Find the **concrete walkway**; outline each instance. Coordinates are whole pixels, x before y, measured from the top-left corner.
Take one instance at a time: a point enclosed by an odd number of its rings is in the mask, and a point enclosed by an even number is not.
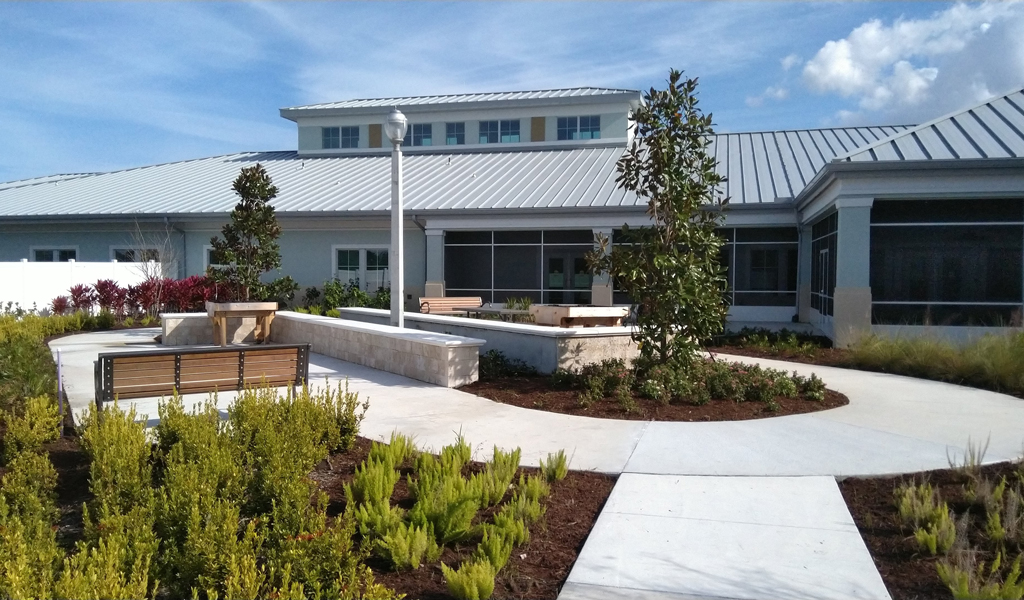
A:
[[[395,429],[413,437],[419,447],[433,451],[452,441],[459,432],[473,445],[477,458],[487,458],[493,445],[523,448],[523,465],[534,465],[549,452],[566,449],[574,469],[623,474],[570,575],[561,597],[570,600],[617,598],[876,598],[889,598],[843,502],[834,476],[891,474],[945,468],[964,454],[968,439],[989,444],[986,463],[1018,458],[1024,449],[1024,401],[1008,396],[964,387],[897,376],[742,357],[725,358],[821,377],[828,386],[849,396],[850,405],[816,413],[747,421],[699,423],[649,422],[586,418],[519,408],[314,354],[309,369],[313,386],[347,384],[371,403],[361,433],[370,438],[386,439]],[[92,363],[98,352],[150,347],[157,330],[78,334],[52,343],[62,348],[66,388],[72,408],[79,412],[92,401]],[[156,399],[132,402],[138,413],[156,417]],[[226,408],[235,394],[224,393],[217,403]],[[206,399],[187,395],[186,402]]]

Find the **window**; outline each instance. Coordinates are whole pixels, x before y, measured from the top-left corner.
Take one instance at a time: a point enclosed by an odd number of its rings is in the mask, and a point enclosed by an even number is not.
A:
[[[351,126],[349,127],[340,127],[341,148],[359,148],[359,126]]]
[[[389,250],[385,248],[357,248],[335,247],[335,264],[334,277],[343,283],[354,285],[371,294],[382,288],[390,288],[389,267]]]
[[[592,116],[570,117],[559,117],[557,120],[557,140],[563,140],[590,139],[600,139],[600,115]]]
[[[729,228],[717,230],[720,235],[727,240],[722,249],[720,261],[727,271],[728,295],[733,306],[775,306],[796,307],[798,254],[797,229],[789,227],[773,227],[769,228]]]
[[[413,124],[409,125],[403,143],[404,146],[432,146],[432,124]]]
[[[812,225],[812,244],[811,303],[811,307],[823,315],[833,316],[833,298],[836,281],[838,213],[831,214]]]
[[[509,298],[530,297],[534,302],[569,303],[591,303],[591,277],[586,267],[585,254],[595,246],[592,229],[578,230],[458,231],[445,232],[444,275],[447,295],[479,296],[486,302],[503,302]]]
[[[479,143],[483,144],[494,143],[516,143],[520,141],[520,120],[503,120],[499,121],[480,121]]]
[[[870,278],[872,294],[872,322],[876,324],[909,324],[913,325],[978,326],[1020,325],[1024,298],[1024,204],[1020,200],[876,201],[872,207],[870,248]]]
[[[322,137],[322,149],[336,149],[340,147],[340,127],[321,127]]]
[[[502,120],[500,123],[500,143],[516,143],[520,141],[520,120]]]
[[[215,250],[210,246],[204,246],[204,262],[205,260],[204,268],[215,268],[213,269],[223,268],[229,266],[229,263],[223,253]]]
[[[465,123],[461,122],[456,123],[446,123],[446,145],[465,145]]]
[[[151,261],[158,262],[160,259],[159,254],[159,250],[155,248],[111,248],[111,257],[118,262],[147,262]]]
[[[479,144],[498,143],[499,139],[499,121],[481,121],[479,125]]]
[[[77,249],[71,248],[32,248],[31,252],[34,262],[68,262],[73,260],[77,260]]]

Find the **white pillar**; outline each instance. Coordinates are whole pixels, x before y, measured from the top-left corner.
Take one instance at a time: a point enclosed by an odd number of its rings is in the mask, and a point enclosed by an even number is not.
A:
[[[393,143],[392,161],[391,214],[391,232],[389,268],[391,272],[391,325],[399,328],[404,327],[404,304],[405,300],[404,283],[404,244],[402,160],[401,142]]]

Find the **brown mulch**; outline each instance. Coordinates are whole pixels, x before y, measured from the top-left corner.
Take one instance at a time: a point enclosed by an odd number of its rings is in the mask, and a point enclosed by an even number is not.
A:
[[[551,496],[541,501],[547,512],[540,522],[532,527],[530,542],[515,550],[508,563],[498,575],[493,599],[555,600],[615,483],[616,477],[596,473],[571,471],[564,480],[551,484]],[[83,534],[82,506],[92,498],[89,489],[89,461],[77,438],[68,436],[45,446],[58,475],[57,502],[60,515],[57,534],[59,543],[70,551]],[[385,562],[372,558],[367,564],[373,568],[377,580],[413,600],[451,600],[442,576],[439,563],[421,566],[417,571],[393,572]],[[335,454],[316,467],[311,476],[329,496],[328,512],[333,515],[339,515],[345,508],[344,484],[352,480],[356,468],[368,455],[371,443],[367,438],[358,438],[354,448],[346,453]],[[453,568],[473,553],[475,542],[444,549],[441,560]],[[405,468],[391,500],[406,509],[413,507],[405,477],[412,469]],[[482,463],[472,463],[466,468],[474,472],[483,468]],[[495,509],[490,509],[477,518],[489,518]],[[536,473],[537,469],[523,468],[526,473]],[[0,466],[0,477],[5,470]]]
[[[498,574],[493,599],[508,599],[555,600],[615,482],[615,477],[596,473],[570,471],[565,480],[551,484],[551,496],[541,501],[547,512],[540,522],[531,528],[530,542],[514,550],[509,562]],[[412,599],[423,600],[451,600],[442,576],[440,561],[454,568],[463,560],[469,558],[475,549],[475,542],[444,549],[439,563],[422,566],[413,572],[392,572],[384,561],[372,560],[368,563],[374,570],[378,581]],[[354,448],[346,454],[334,455],[319,465],[311,476],[330,497],[329,512],[337,514],[344,510],[345,501],[343,487],[354,476],[355,468],[368,456],[371,441],[359,437]],[[412,469],[404,468],[391,502],[407,509],[412,507],[405,477]],[[471,471],[482,469],[482,463],[471,463],[467,468]],[[478,518],[489,518],[494,509],[482,512]],[[523,468],[525,473],[535,473],[537,469]]]
[[[762,402],[737,402],[729,400],[714,400],[701,406],[687,403],[663,405],[653,400],[634,395],[636,410],[624,409],[615,398],[609,398],[583,406],[579,403],[578,391],[555,386],[547,376],[498,377],[492,380],[475,382],[458,389],[498,402],[527,408],[580,416],[634,420],[679,421],[723,421],[756,419],[812,412],[834,408],[848,404],[847,396],[828,389],[824,401],[819,402],[796,398],[776,397],[779,409],[773,412]]]
[[[952,599],[952,594],[939,579],[936,568],[937,558],[920,552],[911,530],[900,527],[894,500],[894,491],[899,484],[929,482],[938,490],[940,496],[958,515],[971,508],[963,497],[963,487],[966,482],[965,476],[951,469],[944,469],[921,473],[881,478],[847,478],[839,483],[842,494],[885,584],[894,600],[929,600]],[[982,467],[982,475],[996,481],[1005,475],[1010,483],[1016,481],[1018,465],[1011,463],[1001,463]],[[977,539],[972,538],[973,544],[982,542],[980,530],[984,527],[983,516],[978,516],[975,522]],[[982,556],[980,560],[991,561],[992,556]]]

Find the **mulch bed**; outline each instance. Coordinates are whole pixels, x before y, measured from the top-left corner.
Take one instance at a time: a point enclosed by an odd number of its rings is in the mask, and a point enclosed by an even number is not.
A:
[[[541,501],[547,512],[540,522],[532,527],[530,542],[518,548],[498,576],[493,599],[555,600],[614,485],[616,477],[596,473],[570,471],[565,480],[551,484],[551,496]],[[57,502],[61,517],[58,526],[58,542],[70,552],[83,534],[82,506],[92,498],[89,489],[89,460],[76,437],[66,437],[45,446],[58,475]],[[373,559],[366,564],[373,568],[378,581],[412,599],[425,600],[451,599],[438,564],[425,565],[412,572],[391,572],[387,563]],[[311,476],[330,497],[328,511],[333,515],[341,514],[345,505],[343,486],[353,478],[356,466],[367,458],[372,441],[359,437],[352,451],[333,455],[316,467]],[[444,549],[441,560],[453,568],[473,553],[475,543]],[[412,505],[405,478],[407,468],[396,486],[392,501],[408,510]],[[482,463],[470,463],[469,470],[482,470]],[[537,469],[523,468],[526,473],[535,473]],[[489,518],[494,508],[481,514]],[[0,477],[5,470],[0,466]]]
[[[508,563],[498,574],[493,599],[522,599],[555,600],[614,485],[616,477],[596,473],[571,471],[565,479],[551,484],[551,494],[541,502],[547,510],[542,520],[531,528],[530,542],[515,549]],[[443,579],[439,563],[422,566],[413,572],[391,572],[385,562],[371,560],[368,564],[373,568],[378,581],[412,599],[423,600],[448,600],[452,598]],[[344,510],[345,501],[343,487],[354,475],[355,469],[368,455],[372,442],[360,437],[350,453],[335,455],[320,464],[311,476],[330,497],[329,512],[336,514]],[[452,567],[469,558],[475,549],[475,542],[443,550],[440,561]],[[391,502],[409,510],[414,505],[409,495],[405,477],[412,470],[404,468]],[[471,463],[468,468],[472,471],[483,469],[482,463]],[[489,518],[494,509],[480,513]],[[526,473],[535,473],[537,469],[523,468]]]
[[[634,420],[679,421],[723,421],[756,419],[812,412],[834,408],[848,404],[847,396],[828,389],[824,401],[818,402],[795,398],[778,397],[776,401],[780,408],[772,413],[762,402],[737,402],[729,400],[713,400],[705,405],[683,404],[663,405],[653,400],[634,395],[637,410],[626,411],[613,397],[584,406],[580,404],[577,390],[556,387],[548,376],[497,377],[491,380],[474,382],[458,389],[498,402],[527,408],[580,416]]]
[[[936,568],[937,558],[920,552],[911,530],[900,527],[893,492],[900,483],[929,481],[957,514],[969,508],[962,494],[966,477],[950,468],[914,474],[880,478],[847,478],[839,483],[842,494],[893,600],[927,600],[952,599],[952,594],[939,579]],[[1004,475],[1011,484],[1016,480],[1017,465],[1012,463],[1001,463],[982,467],[982,475],[996,481]],[[993,556],[982,556],[981,560],[990,562]]]
[[[849,365],[848,351],[844,349],[830,348],[816,348],[812,351],[774,350],[750,346],[714,346],[705,348],[713,354],[726,354],[795,362],[806,364],[847,368],[854,368]]]

